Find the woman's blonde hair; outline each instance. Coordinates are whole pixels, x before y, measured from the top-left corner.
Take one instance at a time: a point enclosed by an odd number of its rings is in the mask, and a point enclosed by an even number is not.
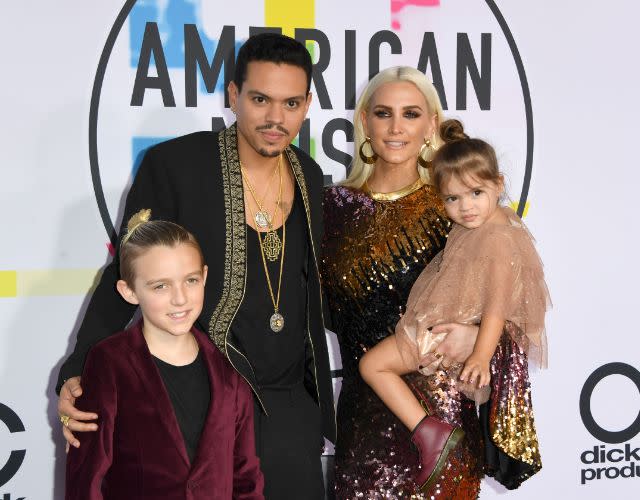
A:
[[[354,112],[354,154],[350,172],[347,178],[340,184],[360,190],[374,170],[374,165],[370,165],[363,162],[359,155],[359,149],[366,137],[362,120],[363,111],[367,111],[373,94],[384,84],[404,81],[413,83],[424,96],[428,107],[428,111],[436,115],[434,148],[439,148],[442,143],[439,133],[440,125],[443,120],[443,112],[439,97],[435,88],[422,72],[414,68],[405,66],[399,66],[386,69],[377,74],[366,86],[359,99]],[[418,164],[417,168],[422,179],[426,183],[430,183],[429,171]]]

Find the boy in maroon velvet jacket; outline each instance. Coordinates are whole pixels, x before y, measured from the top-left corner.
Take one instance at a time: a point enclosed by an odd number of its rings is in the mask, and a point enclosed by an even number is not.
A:
[[[142,320],[130,329],[111,336],[95,346],[88,356],[83,372],[83,395],[77,400],[78,408],[99,413],[97,432],[80,433],[80,448],[70,447],[67,463],[66,499],[71,500],[126,499],[262,499],[264,481],[255,452],[253,421],[253,402],[250,388],[205,335],[192,326],[202,307],[207,270],[199,246],[191,234],[178,225],[163,221],[148,221],[150,211],[141,211],[132,218],[120,248],[120,280],[116,286],[124,299],[141,307]]]

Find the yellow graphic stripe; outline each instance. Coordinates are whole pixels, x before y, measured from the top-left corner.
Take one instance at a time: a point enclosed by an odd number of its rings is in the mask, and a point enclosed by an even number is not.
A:
[[[0,297],[15,297],[17,294],[17,271],[0,271]]]
[[[523,219],[527,216],[530,205],[530,201],[526,201],[522,216]],[[517,202],[511,202],[510,205],[513,210],[517,212],[519,204],[519,202],[515,201]]]
[[[283,34],[293,37],[295,28],[311,28],[315,27],[315,0],[265,0],[265,27],[281,27]]]
[[[75,296],[84,295],[93,290],[100,276],[100,271],[95,269],[55,269],[47,270],[0,271],[0,298],[34,296]]]

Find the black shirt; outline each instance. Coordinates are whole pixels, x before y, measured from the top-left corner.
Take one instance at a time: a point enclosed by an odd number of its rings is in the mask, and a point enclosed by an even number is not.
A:
[[[305,343],[306,295],[307,285],[305,267],[307,262],[309,248],[305,214],[299,190],[296,185],[295,198],[292,209],[286,220],[286,238],[282,282],[280,296],[279,311],[284,317],[284,328],[279,332],[273,332],[270,327],[270,317],[275,313],[267,283],[257,233],[252,227],[247,225],[247,280],[245,296],[232,325],[232,333],[253,367],[258,383],[262,387],[274,387],[291,386],[302,382],[304,377]],[[275,262],[266,261],[275,298],[277,296],[280,261],[279,257]],[[276,230],[282,242],[283,236],[282,227]]]
[[[211,397],[210,383],[207,368],[200,350],[192,363],[182,366],[171,365],[154,356],[152,356],[159,370],[173,407],[185,444],[190,461],[193,462],[197,450],[200,437],[207,415]]]

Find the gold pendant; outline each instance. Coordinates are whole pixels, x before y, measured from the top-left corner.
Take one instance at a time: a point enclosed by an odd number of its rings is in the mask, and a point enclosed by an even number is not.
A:
[[[276,231],[272,230],[267,232],[262,243],[263,248],[265,255],[269,261],[273,262],[277,260],[280,254],[282,247],[282,243]]]
[[[284,325],[284,318],[280,313],[276,312],[270,317],[270,327],[272,331],[276,333],[281,331],[283,329]]]

